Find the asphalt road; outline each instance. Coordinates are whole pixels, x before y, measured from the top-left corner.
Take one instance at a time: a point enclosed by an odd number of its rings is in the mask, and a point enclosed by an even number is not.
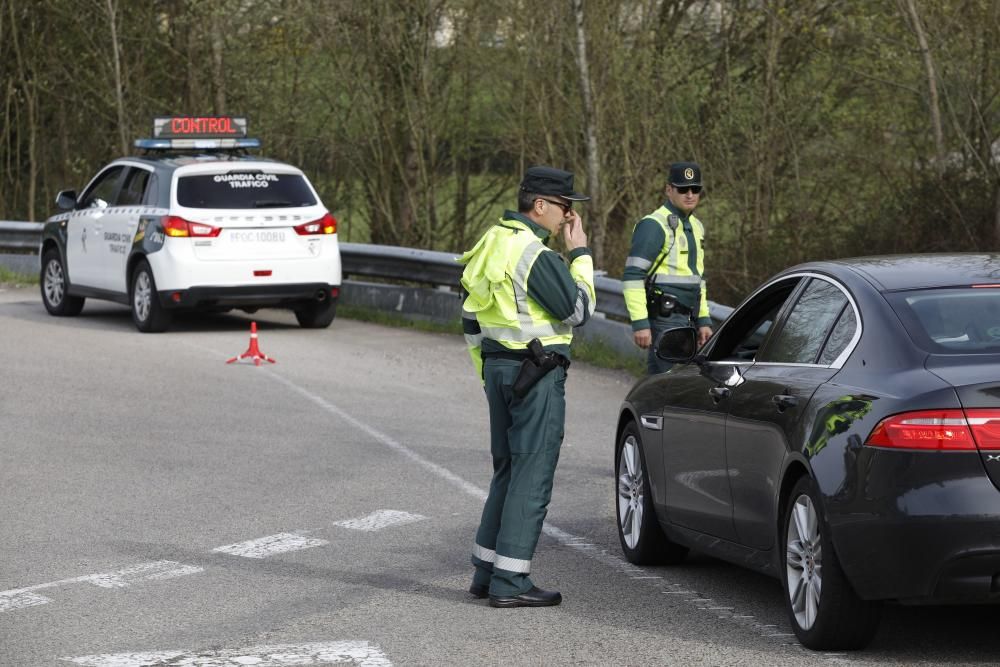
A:
[[[257,312],[261,349],[279,363],[262,367],[224,363],[247,348],[250,316],[241,314],[182,320],[166,335],[139,335],[124,307],[90,301],[79,318],[48,317],[35,289],[0,289],[0,665],[203,665],[645,665],[980,664],[998,661],[1000,609],[989,607],[888,608],[873,646],[858,654],[813,653],[800,647],[789,633],[778,582],[703,556],[674,568],[635,568],[621,557],[614,521],[611,436],[618,407],[632,380],[620,373],[574,364],[568,382],[567,430],[545,533],[534,560],[533,577],[540,586],[562,590],[565,602],[557,608],[497,610],[465,593],[472,573],[468,555],[490,474],[485,400],[460,338],[337,320],[328,331],[301,331],[289,313]]]

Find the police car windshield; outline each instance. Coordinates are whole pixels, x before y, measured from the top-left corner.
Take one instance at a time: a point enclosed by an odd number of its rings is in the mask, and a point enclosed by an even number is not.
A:
[[[246,209],[270,207],[298,207],[311,206],[317,203],[304,178],[297,174],[266,173],[259,171],[244,171],[221,174],[209,174],[185,176],[178,179],[177,194],[178,203],[183,207],[218,209]]]

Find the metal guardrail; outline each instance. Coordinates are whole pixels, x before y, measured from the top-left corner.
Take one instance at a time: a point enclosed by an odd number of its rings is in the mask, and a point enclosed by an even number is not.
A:
[[[39,223],[12,221],[0,221],[0,251],[11,249],[15,250],[38,249],[43,225]]]
[[[462,266],[455,261],[456,255],[445,252],[390,246],[355,243],[340,243],[342,271],[345,276],[363,276],[402,282],[409,282],[460,289]],[[7,250],[23,251],[33,249],[38,250],[43,223],[11,221],[0,221],[0,252]],[[627,322],[629,318],[623,295],[622,281],[598,275],[595,279],[595,288],[597,295],[597,311],[609,317]],[[733,308],[709,301],[711,316],[717,323],[727,318]]]

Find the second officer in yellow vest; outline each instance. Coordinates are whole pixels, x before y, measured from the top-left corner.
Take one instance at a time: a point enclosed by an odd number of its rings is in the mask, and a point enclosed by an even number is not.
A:
[[[586,322],[596,309],[592,258],[579,214],[572,210],[572,202],[590,199],[574,191],[572,173],[548,167],[531,167],[526,171],[518,193],[518,212],[507,211],[459,261],[465,265],[461,282],[468,295],[463,305],[463,325],[474,365],[483,380],[489,407],[493,476],[472,551],[474,574],[469,592],[496,607],[534,607],[560,604],[561,593],[538,589],[529,577],[534,552],[551,496],[554,475],[565,428],[565,383],[574,328]],[[561,237],[568,253],[568,261],[545,245],[554,237]]]
[[[702,189],[700,165],[692,162],[678,162],[670,165],[666,203],[641,220],[634,228],[629,254],[623,274],[623,290],[632,325],[634,341],[640,348],[649,350],[647,366],[649,375],[669,370],[672,365],[657,358],[654,351],[659,334],[669,328],[694,324],[698,327],[698,344],[703,345],[712,334],[704,274],[704,225],[692,214],[700,201]]]

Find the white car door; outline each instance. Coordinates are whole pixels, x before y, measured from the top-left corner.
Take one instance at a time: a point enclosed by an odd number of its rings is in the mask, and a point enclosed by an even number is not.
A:
[[[69,217],[67,228],[67,265],[71,283],[75,286],[101,289],[102,271],[107,260],[104,238],[104,229],[105,221],[113,207],[114,199],[125,168],[121,165],[111,165],[98,175],[87,188],[77,203],[76,209]]]
[[[121,294],[127,294],[128,289],[126,271],[127,261],[139,220],[143,209],[142,204],[145,192],[152,176],[152,170],[130,164],[116,199],[115,205],[103,219],[102,254],[100,274],[97,287]]]

